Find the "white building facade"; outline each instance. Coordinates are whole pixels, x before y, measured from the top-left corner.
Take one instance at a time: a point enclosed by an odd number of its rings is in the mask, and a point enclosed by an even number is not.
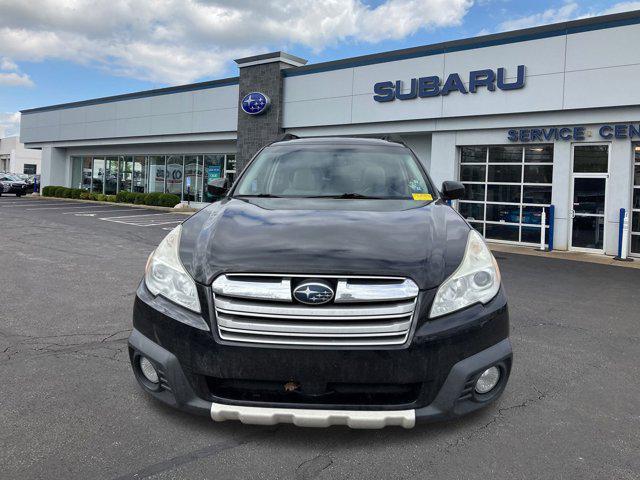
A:
[[[8,137],[0,138],[0,172],[16,173],[33,175],[40,174],[41,152],[39,149],[27,149],[17,136]]]
[[[207,201],[205,183],[224,174],[233,177],[247,161],[238,148],[260,133],[260,119],[248,119],[240,107],[246,91],[268,91],[277,100],[271,107],[280,131],[303,137],[330,135],[397,136],[411,146],[437,183],[456,178],[467,185],[466,197],[455,205],[463,216],[491,241],[527,244],[539,243],[542,209],[552,221],[554,248],[613,254],[618,253],[621,208],[629,217],[631,251],[640,255],[640,89],[636,87],[640,73],[640,12],[631,12],[307,66],[303,60],[280,52],[238,60],[241,77],[22,111],[21,137],[27,146],[43,150],[43,184],[73,186],[114,193],[120,189],[139,191],[167,191],[192,200]],[[257,74],[263,66],[276,63],[277,79]]]

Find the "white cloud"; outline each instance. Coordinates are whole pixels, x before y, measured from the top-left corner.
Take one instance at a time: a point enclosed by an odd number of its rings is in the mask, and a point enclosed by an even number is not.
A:
[[[12,59],[5,57],[0,57],[0,85],[9,86],[14,86],[31,87],[35,85],[27,74],[21,73],[19,67]]]
[[[0,85],[9,86],[15,86],[30,87],[35,86],[33,82],[27,74],[22,74],[14,72],[0,72]]]
[[[0,137],[5,136],[19,135],[20,119],[20,112],[8,112],[4,113],[0,112]]]
[[[623,2],[616,4],[609,8],[599,13],[601,15],[611,14],[640,9],[640,1],[626,1],[628,2]]]
[[[19,69],[17,65],[14,61],[9,58],[5,57],[1,57],[3,58],[0,58],[0,70],[5,71],[16,71]]]
[[[474,0],[387,0],[373,8],[361,0],[74,0],[0,0],[0,54],[17,61],[30,60],[60,59],[107,69],[115,74],[163,83],[182,83],[203,77],[217,75],[226,70],[233,58],[299,45],[318,51],[343,41],[376,43],[383,40],[404,38],[420,30],[459,25],[472,5]]]
[[[526,16],[507,20],[498,25],[497,31],[509,31],[541,25],[556,23],[577,19],[623,12],[640,9],[640,1],[629,1],[617,3],[604,10],[586,10],[581,7],[578,2],[572,1],[568,1],[561,6],[556,8],[552,8]]]
[[[502,22],[499,26],[499,30],[504,31],[516,30],[535,26],[555,23],[567,21],[575,17],[579,9],[577,2],[566,3],[566,4],[559,8],[551,8],[544,11],[523,17],[509,20]]]

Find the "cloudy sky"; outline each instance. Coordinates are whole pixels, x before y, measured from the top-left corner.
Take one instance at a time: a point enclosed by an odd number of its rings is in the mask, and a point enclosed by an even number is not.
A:
[[[0,125],[10,134],[18,133],[19,110],[34,107],[237,75],[233,59],[274,50],[283,50],[308,59],[311,63],[557,22],[583,17],[629,10],[640,9],[640,1],[589,0],[191,0],[0,0]]]

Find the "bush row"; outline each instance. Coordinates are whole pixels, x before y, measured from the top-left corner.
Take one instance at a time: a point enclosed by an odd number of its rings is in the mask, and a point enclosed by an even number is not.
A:
[[[148,193],[137,193],[122,191],[115,195],[108,195],[89,192],[81,189],[77,189],[58,186],[45,186],[42,191],[43,196],[62,198],[68,198],[92,200],[112,202],[127,203],[142,205],[154,206],[173,207],[180,202],[180,198],[176,195],[156,192]]]

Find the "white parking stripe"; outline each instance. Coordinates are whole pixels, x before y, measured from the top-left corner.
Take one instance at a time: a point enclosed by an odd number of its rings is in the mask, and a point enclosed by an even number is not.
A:
[[[93,207],[95,207],[91,204],[87,204],[85,205],[81,205],[73,207],[71,206],[50,206],[44,207],[26,208],[26,210],[49,210],[70,209],[85,209]]]
[[[22,206],[27,204],[28,203],[32,204],[36,204],[40,206],[51,205],[64,205],[66,204],[62,202],[50,203],[35,203],[38,201],[22,201],[20,202],[0,202],[1,207],[2,206],[6,206],[8,205],[13,207],[14,206]]]
[[[184,217],[169,213],[161,213],[157,214],[152,214],[132,215],[105,217],[98,218],[101,220],[128,225],[139,227],[146,227],[166,225],[182,223],[185,219]]]
[[[123,209],[101,210],[93,210],[85,212],[87,213],[94,213],[109,214],[119,212],[130,212],[138,210],[133,208],[129,208],[127,209]],[[78,212],[70,211],[72,212],[62,212],[63,215],[76,214],[78,214]],[[110,207],[108,208],[112,208],[114,207]]]
[[[169,215],[171,214],[169,213],[158,213],[157,214],[153,214],[133,215],[128,215],[124,216],[110,217],[112,219],[118,219],[136,217],[154,216]]]
[[[178,224],[183,222],[181,221],[169,221],[165,222],[162,222],[145,224],[129,223],[126,224],[131,225],[132,225],[140,227],[146,227],[163,225],[172,224]],[[122,222],[116,222],[119,223],[124,223]]]

